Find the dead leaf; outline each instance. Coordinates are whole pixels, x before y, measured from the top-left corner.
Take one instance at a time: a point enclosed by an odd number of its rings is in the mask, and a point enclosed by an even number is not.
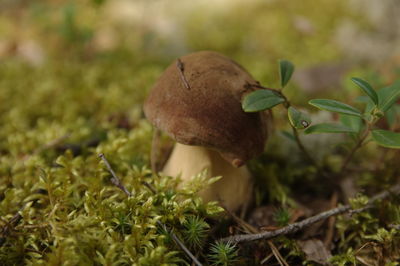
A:
[[[297,241],[298,244],[301,249],[306,255],[307,260],[313,261],[323,265],[331,265],[328,261],[331,256],[332,258],[332,256],[329,250],[327,250],[322,241],[318,239],[308,239],[310,240],[301,241]]]

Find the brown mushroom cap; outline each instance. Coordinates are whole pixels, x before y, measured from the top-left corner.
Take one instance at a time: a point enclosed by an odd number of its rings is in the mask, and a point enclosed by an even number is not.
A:
[[[207,51],[202,51],[180,57],[184,70],[180,71],[176,61],[171,64],[160,77],[152,89],[144,105],[144,113],[154,126],[165,132],[179,143],[190,145],[204,146],[219,151],[222,157],[236,167],[240,166],[253,157],[262,153],[267,136],[269,112],[246,113],[242,110],[241,101],[244,94],[255,90],[250,84],[258,84],[245,69],[235,62],[219,53]],[[189,89],[185,84],[184,79],[189,83]]]

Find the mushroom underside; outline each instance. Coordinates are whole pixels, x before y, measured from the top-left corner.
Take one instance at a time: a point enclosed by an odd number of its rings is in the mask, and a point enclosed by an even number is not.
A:
[[[162,172],[167,175],[172,176],[180,176],[183,185],[188,182],[195,176],[206,168],[208,177],[222,176],[221,179],[200,191],[199,194],[205,202],[214,201],[218,201],[230,211],[235,211],[250,202],[252,191],[252,180],[251,175],[248,169],[245,165],[240,167],[235,167],[222,158],[218,152],[204,147],[196,146],[192,146],[176,143],[174,148]]]

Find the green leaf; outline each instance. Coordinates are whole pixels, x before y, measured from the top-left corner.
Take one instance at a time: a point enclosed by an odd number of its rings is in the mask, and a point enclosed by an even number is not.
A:
[[[392,128],[398,123],[400,116],[400,104],[395,103],[391,108],[389,108],[385,114],[386,119],[390,127],[391,128]]]
[[[391,131],[383,130],[373,130],[372,133],[372,138],[381,146],[389,148],[393,148],[400,149],[400,133],[396,133]]]
[[[272,108],[273,107],[281,103],[286,102],[284,101],[286,100],[279,96],[274,92],[270,90],[260,89],[262,90],[257,90],[246,95],[243,100],[242,103],[242,107],[245,112],[256,112],[261,111]]]
[[[378,95],[369,83],[362,79],[355,77],[354,77],[350,79],[363,90],[377,106],[379,102],[379,98]]]
[[[360,132],[363,127],[363,122],[361,118],[359,117],[347,115],[341,114],[340,117],[340,121],[343,125],[353,129],[356,133]]]
[[[350,115],[361,117],[363,117],[362,116],[361,112],[357,109],[351,106],[341,102],[333,100],[327,99],[314,99],[309,101],[309,104],[314,106],[320,109],[329,111],[334,112]]]
[[[386,111],[385,116],[388,124],[391,128],[396,124],[398,116],[399,116],[398,108],[396,108],[398,104],[394,105]]]
[[[354,102],[359,103],[367,103],[371,102],[370,98],[367,96],[362,95],[357,97],[354,99]]]
[[[307,114],[303,113],[292,107],[289,107],[288,112],[288,117],[291,124],[291,125],[297,129],[304,129],[308,127],[311,123],[311,119]]]
[[[386,112],[400,97],[400,80],[399,80],[395,82],[395,83],[388,87],[383,88],[378,91],[379,101],[379,106],[378,104],[379,109],[383,112]]]
[[[312,126],[308,128],[303,132],[306,134],[325,133],[355,133],[357,132],[353,129],[349,127],[345,126],[341,124],[325,123],[320,123],[322,124],[317,124]]]
[[[377,108],[376,104],[373,103],[371,99],[367,96],[362,95],[364,96],[359,96],[353,101],[356,103],[361,103],[366,104],[364,110],[364,114],[365,116],[369,116],[374,109]]]
[[[279,60],[279,67],[280,67],[279,71],[281,82],[281,87],[284,88],[291,78],[292,75],[294,71],[294,66],[290,61],[284,60]]]

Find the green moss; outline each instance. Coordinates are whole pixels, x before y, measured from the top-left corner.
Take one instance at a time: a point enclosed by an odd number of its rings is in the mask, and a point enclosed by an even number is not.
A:
[[[210,182],[202,172],[188,187],[177,189],[179,179],[156,175],[150,171],[150,150],[153,130],[142,114],[142,105],[151,86],[171,60],[189,51],[211,49],[219,51],[234,58],[247,68],[262,84],[278,87],[276,63],[279,58],[290,59],[300,67],[317,63],[342,60],[341,51],[332,40],[336,26],[343,19],[366,23],[358,14],[351,14],[345,1],[265,1],[234,5],[227,11],[207,8],[192,10],[177,9],[180,13],[169,10],[169,14],[179,26],[171,36],[159,36],[156,30],[138,22],[134,25],[112,22],[107,16],[109,1],[22,1],[19,5],[6,1],[7,11],[1,11],[0,26],[0,84],[0,228],[10,228],[9,220],[18,213],[23,217],[11,230],[0,231],[0,265],[154,265],[186,264],[191,262],[170,237],[171,228],[203,262],[219,264],[241,261],[240,255],[249,261],[259,261],[254,251],[267,252],[262,243],[253,250],[248,247],[214,243],[214,239],[230,234],[227,222],[220,224],[222,209],[215,203],[204,203],[194,194]],[[387,259],[379,261],[388,265],[398,259],[399,234],[389,226],[400,224],[400,212],[398,200],[380,202],[375,208],[350,217],[338,217],[337,227],[340,237],[337,241],[332,262],[339,265],[355,263],[358,252],[367,243],[374,244],[364,249],[376,255],[384,254]],[[286,144],[279,140],[271,143],[266,154],[250,163],[250,167],[257,179],[256,205],[270,204],[296,208],[295,190],[317,197],[326,192],[320,183],[315,169],[303,164],[302,158],[291,152],[291,160],[273,151]],[[378,173],[362,170],[355,180],[371,194],[392,184],[398,175],[396,153],[385,154],[390,166]],[[110,182],[111,176],[97,156],[103,152],[124,185],[134,195],[129,198]],[[285,259],[307,261],[293,239],[281,238]],[[19,52],[27,41],[32,41],[42,48],[43,58],[39,63],[30,61]],[[96,37],[106,29],[112,32],[113,48],[102,50],[96,45]],[[314,27],[314,33],[304,33],[294,27],[295,19],[306,18]],[[308,96],[299,94],[295,85],[289,84],[288,92],[295,103],[304,104]],[[286,114],[279,109],[275,113],[277,131],[283,129]],[[288,223],[289,215],[284,208],[276,217],[282,225]],[[368,160],[360,165],[369,167],[369,160],[377,159],[375,146],[369,149]],[[364,206],[366,197],[351,201],[356,206]],[[158,191],[154,195],[142,182],[150,183]],[[372,71],[361,67],[356,72],[358,76]],[[158,220],[167,225],[169,231],[159,226]],[[341,158],[343,154],[337,153],[332,158]],[[355,94],[354,89],[343,94]]]

